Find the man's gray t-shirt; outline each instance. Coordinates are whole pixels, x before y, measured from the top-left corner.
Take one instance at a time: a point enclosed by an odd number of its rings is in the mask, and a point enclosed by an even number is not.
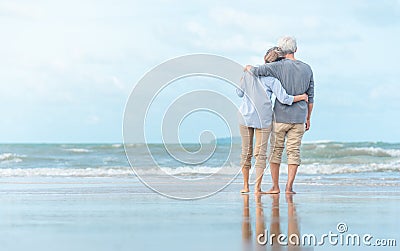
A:
[[[258,67],[252,67],[251,72],[257,76],[271,76],[276,78],[281,81],[282,85],[288,94],[293,96],[307,93],[309,97],[308,102],[313,103],[314,101],[314,86],[313,73],[310,66],[305,63],[298,60],[283,59],[283,60],[262,65]],[[308,110],[308,104],[304,101],[297,102],[290,105],[286,105],[276,100],[274,108],[275,121],[281,123],[305,123]]]

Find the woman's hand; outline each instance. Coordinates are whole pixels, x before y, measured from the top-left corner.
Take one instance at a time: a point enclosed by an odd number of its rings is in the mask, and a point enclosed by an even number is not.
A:
[[[307,102],[308,104],[308,96],[305,92],[304,94],[294,96],[294,98],[293,102],[296,102],[303,101],[303,100]]]
[[[305,93],[301,95],[302,97],[301,101],[302,100],[303,100],[307,102],[308,104],[308,95]]]

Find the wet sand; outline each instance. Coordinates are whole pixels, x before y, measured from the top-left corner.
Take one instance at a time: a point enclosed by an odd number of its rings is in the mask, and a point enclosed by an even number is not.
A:
[[[241,186],[240,177],[220,193],[205,199],[184,201],[166,198],[155,193],[146,187],[135,178],[54,178],[48,177],[16,178],[0,178],[0,241],[3,250],[165,250],[396,250],[396,247],[365,247],[362,242],[360,247],[349,246],[337,244],[332,246],[326,238],[324,245],[283,246],[274,239],[274,245],[267,243],[260,245],[264,240],[262,234],[269,237],[273,234],[294,235],[314,234],[318,239],[325,234],[338,234],[338,238],[344,238],[349,234],[372,235],[371,244],[378,239],[396,239],[396,245],[400,246],[399,218],[400,194],[398,185],[388,186],[379,186],[364,184],[309,183],[305,177],[296,184],[298,194],[291,196],[281,195],[239,195]],[[264,189],[268,189],[268,184],[263,184]],[[341,237],[337,225],[343,233]]]

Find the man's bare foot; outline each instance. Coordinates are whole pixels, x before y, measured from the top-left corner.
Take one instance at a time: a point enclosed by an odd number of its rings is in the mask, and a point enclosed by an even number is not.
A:
[[[279,194],[280,192],[280,190],[275,190],[271,189],[263,193],[268,194]]]
[[[296,194],[296,192],[291,189],[290,190],[286,190],[285,193],[288,194]]]
[[[263,193],[268,194],[279,194],[280,192],[280,191],[279,187],[272,187],[271,189]]]

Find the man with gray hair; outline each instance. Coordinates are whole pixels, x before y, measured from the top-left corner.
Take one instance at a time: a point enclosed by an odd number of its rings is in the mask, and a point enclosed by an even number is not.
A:
[[[304,93],[308,93],[308,103],[304,101],[297,102],[291,106],[286,105],[276,100],[274,108],[274,120],[271,138],[270,168],[273,184],[272,188],[267,193],[280,193],[279,182],[279,170],[286,139],[286,147],[288,162],[288,177],[285,192],[293,194],[293,184],[300,162],[300,150],[301,142],[304,132],[310,129],[310,122],[314,99],[314,86],[313,73],[309,65],[299,60],[295,59],[294,55],[297,50],[296,38],[287,36],[279,39],[278,44],[285,59],[279,61],[262,65],[258,67],[247,65],[245,70],[249,71],[256,76],[271,76],[280,80],[284,88],[289,95],[298,95]]]

